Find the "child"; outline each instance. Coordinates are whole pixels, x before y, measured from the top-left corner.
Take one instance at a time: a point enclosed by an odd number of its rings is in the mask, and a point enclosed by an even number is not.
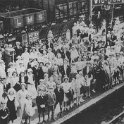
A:
[[[64,82],[62,83],[62,87],[64,91],[64,108],[65,110],[69,109],[69,108],[68,104],[70,95],[71,83],[69,83],[69,80],[67,76],[64,77]]]
[[[23,115],[26,102],[26,97],[28,93],[28,91],[26,89],[26,84],[25,83],[21,83],[21,90],[18,91],[17,96],[20,107],[20,119],[22,122],[22,117]]]
[[[30,94],[28,93],[26,97],[25,106],[25,123],[27,123],[28,118],[29,120],[29,124],[30,124],[30,117],[32,117],[34,115],[35,111],[35,110],[32,106],[32,99]]]
[[[59,103],[60,107],[60,117],[62,113],[62,107],[64,99],[64,91],[61,86],[61,82],[60,82],[58,83],[57,84],[57,85],[54,91],[56,96],[56,100],[55,107],[55,109],[58,103]]]
[[[51,85],[49,85],[48,90],[48,95],[47,93],[48,97],[47,103],[48,107],[48,120],[50,120],[50,110],[52,113],[52,120],[56,120],[54,118],[54,112],[55,108],[54,108],[56,101],[56,96],[54,92],[53,86]]]
[[[7,104],[5,100],[2,100],[1,103],[0,116],[0,124],[8,124],[9,110],[7,107]]]
[[[39,124],[40,122],[40,114],[42,113],[43,118],[43,122],[45,122],[45,112],[47,101],[46,88],[42,87],[42,89],[38,90],[38,97],[37,95],[36,101],[38,109],[39,119]]]
[[[10,88],[8,91],[8,99],[7,106],[8,108],[10,113],[9,118],[10,124],[14,122],[13,121],[17,118],[16,111],[15,102],[16,90],[15,92],[14,88]]]

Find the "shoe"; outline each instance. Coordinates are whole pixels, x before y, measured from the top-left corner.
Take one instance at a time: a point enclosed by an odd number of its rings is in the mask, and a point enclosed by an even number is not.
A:
[[[92,92],[96,93],[96,92],[93,88]]]
[[[81,98],[80,102],[84,102],[86,100],[82,99]]]

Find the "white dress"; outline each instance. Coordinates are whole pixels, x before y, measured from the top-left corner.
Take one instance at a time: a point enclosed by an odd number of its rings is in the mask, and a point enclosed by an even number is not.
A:
[[[35,110],[33,106],[32,108],[32,100],[30,99],[26,99],[25,106],[25,111],[28,116],[32,117],[35,113]]]
[[[0,77],[2,78],[6,78],[5,65],[3,64],[1,65],[0,66]]]
[[[20,115],[22,119],[23,111],[24,113],[24,109],[26,102],[26,97],[28,93],[28,91],[26,89],[25,91],[19,90],[17,93],[17,100],[21,109],[21,111]]]
[[[62,85],[64,92],[64,102],[67,102],[68,100],[67,95],[66,97],[66,93],[68,93],[68,92],[71,87],[71,83],[67,82],[69,83],[64,83],[66,82],[62,83]]]
[[[35,99],[37,95],[37,90],[36,92],[35,84],[33,80],[33,75],[29,76],[28,77],[28,83],[31,83],[27,85],[27,89],[30,94],[32,97],[32,99]]]
[[[24,66],[27,67],[29,60],[29,54],[30,53],[26,52],[22,54],[22,58],[24,59]]]
[[[0,102],[2,99],[2,95],[4,91],[3,86],[2,82],[1,84],[0,82]]]

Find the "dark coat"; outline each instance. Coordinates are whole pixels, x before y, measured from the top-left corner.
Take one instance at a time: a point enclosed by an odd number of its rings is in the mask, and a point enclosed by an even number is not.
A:
[[[21,55],[23,51],[22,47],[17,48],[16,46],[15,49],[15,57],[20,56],[21,56]]]
[[[8,108],[3,109],[5,110],[1,109],[0,112],[0,124],[8,124],[9,110]],[[6,116],[8,117],[4,119],[1,118]],[[7,115],[8,115],[8,116],[7,116]]]
[[[38,113],[42,113],[40,112],[44,109],[39,106],[41,105],[45,105],[46,108],[48,98],[47,95],[43,95],[45,96],[37,96],[36,101],[36,102],[38,109]]]
[[[54,91],[56,96],[56,102],[61,102],[59,103],[63,102],[64,98],[64,91],[61,87],[59,91],[57,87]]]

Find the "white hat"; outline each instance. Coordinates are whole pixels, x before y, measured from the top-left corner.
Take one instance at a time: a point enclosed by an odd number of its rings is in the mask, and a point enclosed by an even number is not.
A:
[[[26,86],[26,84],[25,83],[21,83],[21,87],[22,85]]]
[[[18,56],[17,59],[21,59],[21,56]]]
[[[8,91],[8,95],[14,95],[15,94],[15,90],[12,88],[11,87]],[[14,94],[11,94],[12,93]]]
[[[26,71],[28,72],[32,72],[34,71],[30,68]]]

